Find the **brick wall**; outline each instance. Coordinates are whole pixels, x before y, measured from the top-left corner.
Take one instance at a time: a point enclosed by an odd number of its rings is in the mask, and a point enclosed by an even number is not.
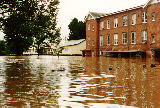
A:
[[[100,53],[96,50],[103,51],[124,51],[133,50],[146,51],[150,51],[152,47],[153,48],[160,48],[160,3],[156,3],[158,4],[152,4],[145,8],[139,7],[141,8],[134,9],[127,11],[122,12],[106,16],[107,17],[102,17],[97,20],[90,20],[86,22],[87,26],[86,27],[86,37],[88,43],[88,37],[90,37],[90,44],[89,46],[87,42],[87,49],[91,49],[92,51],[94,50],[96,56],[100,55],[98,54]],[[143,30],[147,31],[147,41],[146,43],[142,43],[142,32]],[[136,32],[136,44],[131,44],[131,32]],[[127,33],[127,42],[126,44],[122,44],[122,34],[123,32]],[[147,23],[142,23],[142,12],[147,12]],[[131,20],[132,14],[136,14],[136,24],[134,25],[131,24]],[[114,45],[114,35],[115,33],[118,34],[118,45]],[[127,26],[123,26],[123,16],[127,16]],[[114,19],[117,18],[118,18],[118,27],[116,28],[114,28]],[[103,20],[104,24],[104,29],[102,30],[99,29],[100,24]],[[107,45],[107,37],[108,33],[110,36],[110,45]],[[103,36],[103,46],[99,46],[100,44],[100,36]],[[155,36],[155,43],[152,43],[151,36],[153,33]],[[110,29],[107,29],[107,22],[108,18],[110,21]],[[152,13],[155,13],[155,21],[152,21]],[[90,24],[91,31],[88,31],[88,24]],[[94,46],[92,46],[92,40],[96,41]],[[92,31],[92,25],[94,25],[94,31]]]

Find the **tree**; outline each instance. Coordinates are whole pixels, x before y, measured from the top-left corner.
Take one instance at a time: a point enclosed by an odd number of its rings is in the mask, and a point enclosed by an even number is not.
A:
[[[5,55],[6,44],[5,41],[0,41],[0,55]]]
[[[75,17],[70,23],[68,26],[70,30],[69,36],[69,40],[73,40],[84,39],[86,38],[86,24],[83,22],[82,21],[78,21],[77,17],[76,19]]]
[[[1,0],[0,4],[0,8],[2,8],[1,17],[1,27],[3,31],[5,34],[5,38],[9,47],[13,53],[17,54],[15,55],[20,55],[25,51],[34,43],[37,47],[38,55],[41,44],[42,45],[46,39],[49,39],[49,37],[53,37],[55,32],[56,32],[56,24],[57,8],[59,1],[57,0],[47,0],[47,2],[44,2],[44,0],[9,0],[11,1],[5,0]]]

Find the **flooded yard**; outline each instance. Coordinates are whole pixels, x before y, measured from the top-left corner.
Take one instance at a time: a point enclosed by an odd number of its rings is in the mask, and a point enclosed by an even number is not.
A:
[[[24,56],[20,57],[10,56],[2,56],[0,59],[0,107],[6,107],[31,108],[42,108],[46,107],[61,108],[101,108],[132,108],[136,107],[143,108],[160,108],[160,66],[159,61],[155,61],[156,67],[150,67],[151,62],[150,59],[132,58],[118,58],[96,57],[86,57],[74,56],[66,57],[68,56],[63,56],[59,58],[54,56]]]

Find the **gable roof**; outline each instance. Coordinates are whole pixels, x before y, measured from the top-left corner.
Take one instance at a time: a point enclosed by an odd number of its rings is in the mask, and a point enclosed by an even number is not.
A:
[[[87,16],[86,15],[85,20],[87,20],[94,19],[94,20],[98,18],[106,16],[106,13],[93,12],[89,12]]]
[[[106,13],[102,13],[94,12],[90,12],[90,15],[94,17],[95,19],[98,18],[105,16],[106,16]]]
[[[159,2],[160,2],[160,0],[148,0],[145,4],[138,6],[132,8],[126,9],[123,10],[110,13],[106,14],[108,13],[103,13],[93,12],[89,12],[87,16],[85,18],[85,22],[87,20],[94,19],[95,21],[95,19],[107,16],[116,14],[128,11],[140,8],[144,8],[151,4],[153,4]],[[90,15],[92,18],[89,18]]]
[[[150,5],[151,4],[152,4],[160,2],[160,0],[148,0],[144,6],[143,8],[144,8]]]

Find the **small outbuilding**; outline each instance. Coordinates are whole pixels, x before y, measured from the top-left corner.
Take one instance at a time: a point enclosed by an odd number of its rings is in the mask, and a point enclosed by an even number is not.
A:
[[[62,50],[62,55],[82,55],[82,50],[85,50],[86,48],[86,40],[85,39],[82,39],[78,40],[71,40],[67,41],[69,40],[64,41],[64,42],[61,46],[65,47],[64,48],[63,52]]]

